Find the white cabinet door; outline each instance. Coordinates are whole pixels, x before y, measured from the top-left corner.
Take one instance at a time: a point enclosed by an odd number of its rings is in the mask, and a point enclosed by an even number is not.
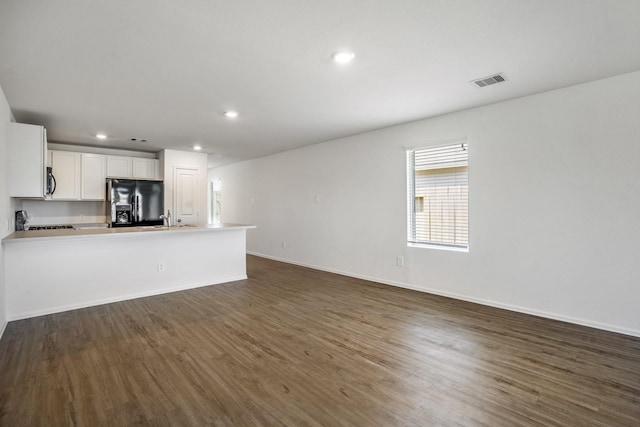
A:
[[[82,200],[105,200],[106,188],[106,155],[95,154],[81,153],[81,196]]]
[[[175,205],[175,217],[176,225],[178,219],[181,219],[181,225],[198,224],[199,189],[198,186],[198,169],[184,168],[176,168],[174,179],[175,187],[174,191]]]
[[[9,197],[16,197],[43,198],[45,191],[45,165],[47,149],[46,129],[41,126],[9,122],[8,126],[7,141],[7,176]]]
[[[81,153],[58,151],[51,151],[51,164],[56,182],[55,192],[51,196],[51,200],[80,200],[81,164]]]
[[[160,162],[158,159],[154,159],[154,179],[159,180],[163,180],[164,182],[164,178],[162,175]]]
[[[124,156],[107,156],[107,177],[120,178],[132,178],[132,158]]]
[[[152,180],[157,179],[156,172],[158,160],[157,159],[139,158],[133,158],[132,160],[133,178],[138,179],[148,179]]]

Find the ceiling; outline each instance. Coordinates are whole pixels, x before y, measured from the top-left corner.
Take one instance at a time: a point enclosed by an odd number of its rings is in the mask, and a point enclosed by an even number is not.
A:
[[[191,150],[194,144],[202,145],[212,166],[253,158],[392,125],[629,72],[640,70],[640,0],[227,0],[93,0],[1,0],[0,5],[0,82],[17,121],[45,125],[50,141],[155,152],[165,148]],[[469,81],[502,72],[509,81],[480,89]],[[333,63],[331,53],[344,47],[354,50],[356,59],[346,66]],[[232,120],[222,116],[225,110],[238,110],[239,117]],[[103,131],[109,138],[100,142],[94,135]],[[149,140],[132,142],[131,138]]]

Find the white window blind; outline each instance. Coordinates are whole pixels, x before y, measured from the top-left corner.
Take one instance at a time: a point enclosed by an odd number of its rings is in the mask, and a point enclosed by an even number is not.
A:
[[[407,151],[409,231],[408,241],[411,243],[437,245],[468,248],[468,159],[467,142],[461,142],[442,146]]]

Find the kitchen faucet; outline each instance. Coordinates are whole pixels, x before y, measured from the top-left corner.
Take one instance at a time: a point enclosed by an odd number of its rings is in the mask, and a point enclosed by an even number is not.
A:
[[[171,227],[171,215],[170,210],[167,210],[167,215],[160,215],[160,218],[163,219],[163,225],[166,221],[166,226],[169,227]]]

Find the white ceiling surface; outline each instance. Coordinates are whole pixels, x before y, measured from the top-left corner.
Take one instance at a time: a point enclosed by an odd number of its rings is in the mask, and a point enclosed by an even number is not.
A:
[[[1,0],[0,5],[0,81],[17,121],[46,125],[50,141],[149,151],[169,148],[189,151],[196,142],[203,146],[212,166],[247,159],[418,119],[629,72],[640,70],[640,1],[636,0],[261,0],[93,0]],[[477,89],[470,80],[503,71],[509,82]],[[332,62],[331,53],[344,46],[356,52],[355,62],[343,67]],[[233,121],[221,116],[228,109],[236,109],[241,115]],[[101,130],[110,137],[103,142],[94,137]],[[132,137],[149,139],[146,143],[131,143]]]

